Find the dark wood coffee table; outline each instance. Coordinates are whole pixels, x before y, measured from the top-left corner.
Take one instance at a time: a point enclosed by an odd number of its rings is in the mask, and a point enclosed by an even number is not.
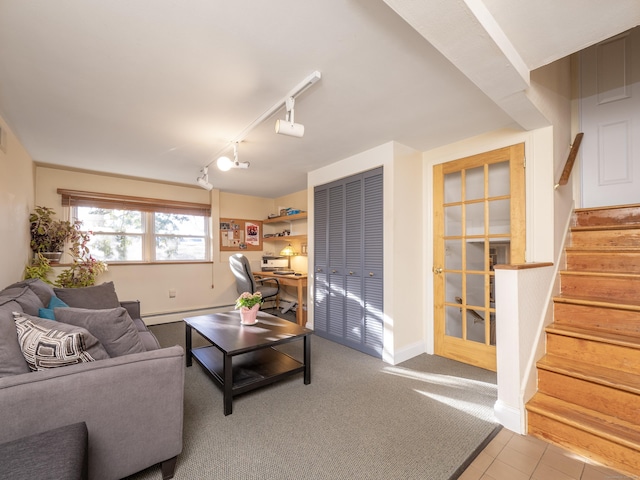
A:
[[[304,384],[310,384],[310,336],[313,331],[293,323],[263,312],[258,312],[257,323],[253,325],[241,325],[239,311],[228,312],[185,318],[186,332],[186,366],[191,367],[193,357],[203,367],[218,386],[222,389],[224,398],[224,415],[232,414],[232,400],[234,396],[259,388],[300,372],[304,372]],[[272,347],[303,339],[303,363]],[[209,342],[210,346],[192,348],[192,330],[195,330]]]

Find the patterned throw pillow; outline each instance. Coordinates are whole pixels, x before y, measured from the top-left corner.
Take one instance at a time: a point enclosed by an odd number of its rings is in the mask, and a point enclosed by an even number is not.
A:
[[[71,333],[44,327],[35,324],[19,312],[13,312],[20,347],[30,369],[34,371],[70,365],[85,362],[90,362],[95,360],[85,349],[84,335],[80,332]]]

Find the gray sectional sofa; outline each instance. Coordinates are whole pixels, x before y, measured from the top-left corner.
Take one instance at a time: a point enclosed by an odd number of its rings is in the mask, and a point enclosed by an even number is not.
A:
[[[27,280],[9,286],[0,292],[0,443],[6,442],[79,422],[85,422],[88,430],[88,478],[93,479],[120,479],[156,464],[161,463],[163,478],[172,478],[176,464],[176,458],[182,449],[184,381],[184,352],[180,345],[161,349],[156,339],[141,320],[139,302],[119,302],[112,282],[92,287],[73,289],[54,289],[40,280]]]

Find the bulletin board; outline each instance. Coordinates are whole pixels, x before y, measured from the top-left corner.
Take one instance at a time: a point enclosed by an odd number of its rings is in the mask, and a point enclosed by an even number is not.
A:
[[[262,242],[262,221],[255,220],[220,218],[220,251],[259,251],[263,249]]]

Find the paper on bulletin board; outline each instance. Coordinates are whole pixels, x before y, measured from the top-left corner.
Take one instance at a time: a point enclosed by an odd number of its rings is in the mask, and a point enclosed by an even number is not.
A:
[[[259,225],[251,222],[245,222],[246,240],[247,245],[259,245],[260,241],[260,234],[259,229],[260,231]]]

